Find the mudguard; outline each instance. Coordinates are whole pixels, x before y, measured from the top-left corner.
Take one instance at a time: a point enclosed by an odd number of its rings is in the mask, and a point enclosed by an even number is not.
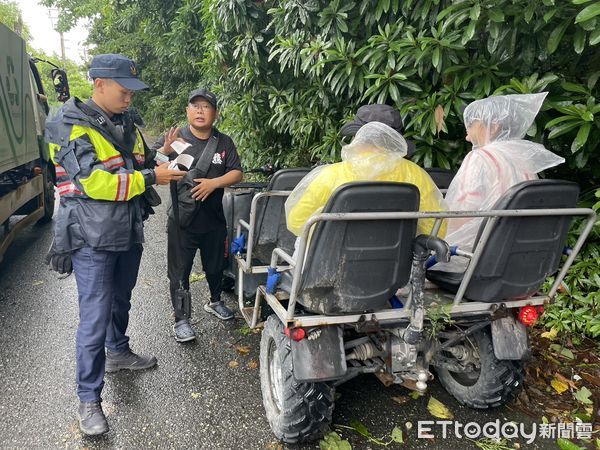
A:
[[[294,379],[301,382],[324,381],[338,379],[346,375],[347,367],[344,348],[342,327],[337,326],[324,326],[307,330],[307,337],[299,341],[290,340],[291,347]]]
[[[531,356],[531,352],[529,342],[527,331],[525,325],[515,319],[512,315],[492,321],[491,326],[493,347],[495,356],[500,360],[520,360],[527,359]]]

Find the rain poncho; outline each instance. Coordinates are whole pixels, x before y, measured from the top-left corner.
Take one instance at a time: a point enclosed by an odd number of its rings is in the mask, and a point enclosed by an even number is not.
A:
[[[468,139],[473,145],[473,149],[466,157],[447,191],[446,198],[449,210],[489,210],[508,188],[522,181],[537,179],[537,173],[564,162],[564,159],[547,150],[543,145],[524,140],[527,130],[531,127],[547,93],[512,95],[492,97],[476,101],[468,105],[464,112],[464,119]],[[482,219],[453,219],[449,221],[446,241],[452,245],[457,245],[464,250],[471,251]]]
[[[360,128],[352,142],[342,148],[342,162],[318,167],[305,176],[290,195],[285,204],[287,227],[295,235],[300,236],[304,225],[311,216],[320,212],[336,189],[345,183],[359,181],[388,181],[414,184],[420,190],[420,211],[438,211],[446,209],[440,192],[428,174],[416,164],[404,159],[407,151],[406,141],[398,132],[381,122],[370,122]],[[418,222],[418,233],[430,234],[434,223],[434,219],[423,219]],[[440,233],[442,236],[445,229],[445,223]]]

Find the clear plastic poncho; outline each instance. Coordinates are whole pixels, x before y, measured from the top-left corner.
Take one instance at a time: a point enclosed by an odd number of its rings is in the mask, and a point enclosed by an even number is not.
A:
[[[318,167],[303,178],[290,195],[285,204],[287,228],[297,236],[301,235],[303,226],[312,215],[320,213],[335,190],[343,184],[356,181],[390,181],[411,183],[419,188],[421,195],[420,211],[437,211],[445,209],[442,195],[426,172],[421,167],[403,158],[407,153],[407,143],[401,135],[390,127],[380,122],[369,122],[360,128],[352,142],[342,148],[342,162]],[[434,222],[431,218],[419,221],[418,230],[422,233],[430,233]]]
[[[512,95],[491,97],[473,102],[467,106],[463,115],[468,139],[473,145],[473,149],[465,158],[447,191],[446,200],[449,210],[490,210],[504,192],[517,183],[538,178],[536,174],[544,170],[562,163],[564,159],[546,149],[543,145],[523,139],[541,107],[547,93]],[[452,245],[457,245],[464,250],[471,251],[482,219],[450,219],[448,226],[448,233],[445,239]]]

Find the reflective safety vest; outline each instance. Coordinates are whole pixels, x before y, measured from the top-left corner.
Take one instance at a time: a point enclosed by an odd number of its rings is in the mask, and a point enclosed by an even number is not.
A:
[[[56,144],[49,144],[50,156],[55,166],[57,191],[61,197],[77,197],[111,201],[127,201],[145,191],[145,181],[141,172],[127,169],[122,155],[111,142],[104,138],[101,133],[90,127],[79,125],[73,125],[69,138],[69,142],[85,136],[89,140],[95,151],[98,162],[88,176],[78,178],[79,183],[75,183],[68,175],[65,169],[56,162],[55,156],[60,147]],[[136,128],[136,139],[133,150],[133,154],[137,162],[143,167],[145,162],[144,144],[140,132]]]

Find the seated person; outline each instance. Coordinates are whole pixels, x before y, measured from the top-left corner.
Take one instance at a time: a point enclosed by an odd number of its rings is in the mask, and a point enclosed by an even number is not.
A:
[[[346,183],[360,181],[382,181],[411,183],[420,190],[420,211],[439,211],[445,209],[442,195],[429,175],[420,167],[404,158],[407,152],[407,144],[402,135],[389,126],[379,122],[368,122],[357,131],[353,141],[342,148],[342,162],[317,167],[304,177],[290,195],[285,204],[287,227],[295,236],[300,236],[305,224],[310,217],[321,212],[334,191],[340,186]],[[430,234],[434,223],[434,219],[423,219],[418,222],[417,234]],[[439,235],[443,236],[443,226]]]
[[[522,139],[534,121],[547,93],[498,96],[475,101],[468,105],[463,113],[464,121],[467,132],[466,140],[472,143],[473,149],[465,158],[448,189],[445,199],[449,210],[477,211],[491,209],[498,199],[512,186],[523,181],[537,179],[537,173],[564,162],[564,159],[546,149],[543,145]],[[481,218],[449,219],[446,241],[452,245],[458,245],[462,250],[471,251],[482,220]],[[454,257],[452,265],[465,265],[465,261],[454,264]],[[443,270],[453,270],[447,266]],[[443,269],[439,263],[436,268]]]

